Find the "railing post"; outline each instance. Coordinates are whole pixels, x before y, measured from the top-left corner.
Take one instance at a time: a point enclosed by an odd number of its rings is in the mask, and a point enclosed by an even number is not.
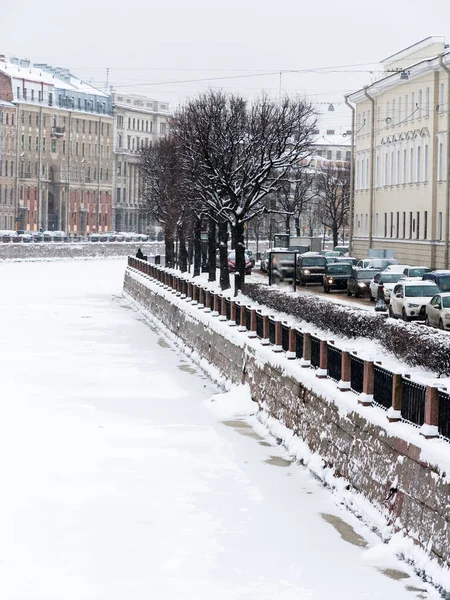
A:
[[[337,385],[338,389],[343,392],[351,390],[351,358],[350,353],[346,351],[342,351],[341,360],[341,378]]]
[[[226,297],[222,295],[220,307],[220,311],[219,320],[221,321],[225,321],[227,320],[226,311]]]
[[[192,305],[197,305],[198,303],[198,299],[197,301],[198,295],[198,287],[194,282],[192,285]]]
[[[251,308],[250,311],[250,330],[248,333],[248,337],[251,338],[256,338],[257,336],[256,329],[257,331],[256,318],[257,320],[256,313],[256,308]]]
[[[206,292],[206,305],[204,308],[204,312],[210,313],[211,311],[210,305],[211,299],[211,293],[208,289]]]
[[[273,348],[272,347],[273,352],[282,352],[283,348],[282,347],[282,322],[277,320],[276,322],[275,320],[275,342]]]
[[[191,282],[187,282],[187,291],[186,300],[187,302],[191,302],[192,300],[192,284]]]
[[[236,324],[236,301],[234,300],[230,300],[230,319],[228,323],[228,325],[232,327],[237,325]]]
[[[246,321],[247,307],[241,303],[240,321],[239,325],[237,329],[239,332],[243,332],[247,330],[246,325]]]
[[[392,388],[392,406],[388,409],[387,413],[387,417],[390,422],[396,422],[401,420],[402,398],[403,380],[403,376],[401,372],[396,372],[398,373],[393,373]]]
[[[267,315],[263,315],[263,337],[261,340],[261,344],[264,345],[270,345],[269,332],[269,316]]]
[[[286,353],[286,358],[287,358],[291,360],[296,359],[296,331],[293,327],[289,327],[289,345],[288,350]]]
[[[214,304],[213,305],[213,309],[212,316],[214,317],[218,317],[219,315],[219,306],[220,308],[219,301],[219,297],[218,293],[212,292],[213,296],[213,300]]]
[[[420,429],[420,434],[426,438],[430,439],[438,437],[439,433],[438,425],[439,423],[439,390],[437,386],[432,386],[428,385],[426,388],[425,411],[425,419],[423,424]]]
[[[300,367],[311,367],[311,333],[303,333],[303,348],[302,357],[300,360]]]
[[[362,393],[358,396],[358,403],[364,406],[371,406],[373,402],[374,378],[374,365],[373,361],[368,361],[364,360],[363,383],[363,389]]]
[[[328,359],[328,344],[326,340],[320,340],[319,368],[317,369],[315,374],[317,378],[321,378],[322,379],[327,377],[328,371],[327,367]]]

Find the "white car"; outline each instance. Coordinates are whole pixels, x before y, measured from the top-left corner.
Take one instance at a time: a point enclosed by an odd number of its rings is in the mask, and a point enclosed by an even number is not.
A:
[[[421,266],[410,266],[412,267],[405,268],[403,272],[406,277],[410,279],[413,279],[422,280],[424,274],[432,271],[429,267]]]
[[[450,292],[446,292],[444,293],[436,294],[426,306],[425,324],[429,326],[434,326],[444,330],[450,330]]]
[[[424,281],[411,281],[405,280],[396,284],[391,295],[389,310],[389,316],[395,318],[401,318],[405,321],[416,320],[424,320],[426,307],[433,296],[440,293],[438,286],[432,282]]]
[[[384,301],[389,302],[393,290],[395,286],[401,279],[405,277],[403,273],[390,272],[386,270],[376,274],[370,284],[370,296],[372,300],[376,300],[378,296],[378,288],[380,283],[384,284],[383,285],[384,291]]]
[[[411,268],[410,265],[402,264],[390,264],[392,265],[388,265],[385,269],[386,272],[399,273],[405,274],[405,271],[409,270]]]

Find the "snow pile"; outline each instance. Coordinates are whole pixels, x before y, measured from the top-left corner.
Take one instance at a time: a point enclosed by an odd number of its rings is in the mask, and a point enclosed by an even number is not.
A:
[[[205,406],[211,410],[217,415],[222,418],[241,417],[245,417],[250,416],[258,412],[259,408],[257,403],[252,400],[249,386],[247,384],[239,386],[233,387],[230,391],[212,396],[212,397],[204,402]]]

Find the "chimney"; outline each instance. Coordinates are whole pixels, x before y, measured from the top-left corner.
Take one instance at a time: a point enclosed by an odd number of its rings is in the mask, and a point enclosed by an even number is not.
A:
[[[4,54],[0,54],[0,62],[2,63],[6,63],[6,59]]]

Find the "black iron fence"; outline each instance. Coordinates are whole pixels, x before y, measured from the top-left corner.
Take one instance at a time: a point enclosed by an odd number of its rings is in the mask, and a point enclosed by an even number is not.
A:
[[[364,360],[357,356],[351,354],[350,357],[351,380],[350,385],[351,390],[358,394],[362,393],[363,389],[364,367]]]
[[[251,311],[249,307],[247,307],[246,314],[246,327],[247,331],[250,331],[251,329]]]
[[[383,368],[380,365],[374,364],[374,401],[383,408],[388,409],[392,406],[393,373]]]
[[[303,347],[304,337],[302,332],[298,330],[296,330],[296,358],[299,359],[303,357]]]
[[[269,317],[269,340],[272,345],[275,345],[276,337],[276,329],[275,320],[273,316]]]
[[[287,352],[289,349],[289,333],[290,329],[288,325],[284,323],[282,323],[281,331],[282,333],[282,349]]]
[[[426,386],[412,381],[406,378],[402,380],[402,405],[401,409],[402,419],[418,426],[420,426],[424,424],[425,410]]]
[[[318,368],[320,363],[320,339],[312,335],[311,338],[311,366],[314,368]]]
[[[439,390],[439,409],[438,424],[439,434],[444,437],[450,439],[450,396],[447,392],[443,390]]]
[[[342,350],[333,346],[329,344],[327,348],[327,364],[328,376],[338,382],[341,378],[342,356]]]
[[[229,320],[230,320],[231,312],[231,302],[230,298],[226,298],[225,301],[226,315],[226,319]]]
[[[264,319],[262,314],[258,311],[256,313],[256,333],[258,338],[263,339],[264,329],[263,323]]]
[[[240,325],[241,317],[241,312],[242,308],[240,303],[236,302],[235,307],[235,321],[237,325]]]

